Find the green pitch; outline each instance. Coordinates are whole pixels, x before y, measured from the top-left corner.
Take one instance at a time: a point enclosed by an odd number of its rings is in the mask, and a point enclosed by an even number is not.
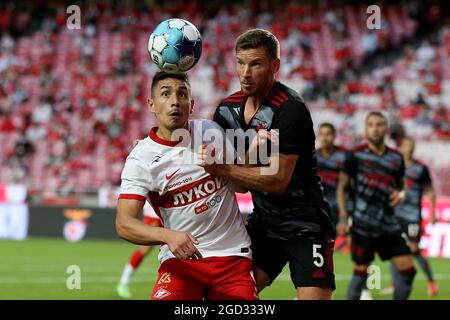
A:
[[[93,241],[84,240],[78,243],[69,243],[63,240],[44,238],[34,238],[23,241],[0,240],[0,299],[120,299],[116,293],[116,286],[124,266],[135,247],[123,241]],[[156,249],[143,261],[140,269],[134,275],[131,287],[134,299],[149,299],[150,294],[156,278],[158,265]],[[352,272],[352,267],[349,255],[339,253],[335,255],[335,265],[337,288],[334,294],[334,299],[344,299],[346,288]],[[293,299],[296,295],[290,279],[287,267],[285,270],[273,284],[262,292],[261,299]],[[450,299],[450,259],[431,259],[431,264],[440,289],[439,295],[435,299]],[[414,284],[414,288],[411,299],[429,299],[427,295],[427,283],[422,272],[419,271]],[[73,273],[67,273],[68,267],[73,265],[78,266],[81,274],[81,289],[67,289],[67,281],[74,283],[70,278]],[[389,265],[376,260],[381,269],[381,288],[387,287],[390,282]],[[374,289],[372,293],[375,299],[389,299],[391,296],[383,296],[378,294],[378,290]]]

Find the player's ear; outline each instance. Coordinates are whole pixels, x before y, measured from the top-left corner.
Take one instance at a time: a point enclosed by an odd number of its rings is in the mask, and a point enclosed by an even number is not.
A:
[[[154,100],[152,98],[148,98],[150,99],[147,99],[148,106],[150,111],[154,113],[155,112],[154,107]]]
[[[194,103],[195,103],[194,99],[191,99],[190,112],[188,113],[192,114],[194,109]]]
[[[273,73],[275,74],[279,71],[280,67],[280,60],[281,59],[277,58],[272,61],[272,63]]]

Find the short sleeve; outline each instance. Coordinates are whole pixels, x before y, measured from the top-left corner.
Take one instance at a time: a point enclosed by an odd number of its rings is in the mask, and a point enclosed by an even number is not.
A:
[[[345,158],[344,164],[341,170],[344,173],[348,175],[348,176],[352,178],[356,178],[357,170],[357,159],[356,159],[354,151],[347,151]]]
[[[224,163],[232,163],[236,157],[236,153],[232,141],[230,141],[228,136],[227,136],[224,128],[214,121],[206,121],[207,125],[206,130],[213,130],[206,135],[203,133],[203,137],[220,137],[220,141],[223,142],[220,147],[217,151],[218,151],[217,157]]]
[[[151,184],[150,171],[148,167],[139,159],[134,156],[130,155],[127,159],[121,176],[121,183],[119,199],[135,199],[137,200],[146,201],[148,193],[151,191]]]
[[[279,152],[282,154],[301,154],[303,150],[314,149],[315,141],[312,119],[304,103],[300,101],[290,102],[290,105],[283,106],[284,110],[281,110],[275,119],[271,129],[279,129],[279,143],[280,141]]]

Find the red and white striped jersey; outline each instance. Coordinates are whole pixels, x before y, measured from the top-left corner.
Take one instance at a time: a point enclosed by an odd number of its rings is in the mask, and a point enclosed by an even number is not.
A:
[[[190,120],[189,125],[190,136],[188,143],[177,143],[159,138],[156,134],[156,128],[151,129],[149,137],[141,140],[128,156],[122,174],[121,192],[119,198],[145,200],[149,201],[161,219],[165,228],[192,233],[200,243],[196,246],[203,257],[220,256],[243,256],[251,259],[250,239],[245,228],[243,219],[238,207],[232,183],[225,179],[210,175],[201,167],[195,164],[197,146],[201,145],[194,139],[203,139],[203,133],[209,129],[219,130],[223,135],[223,130],[214,122],[207,120]],[[174,258],[167,245],[162,245],[159,254],[159,259],[161,263],[170,258]]]

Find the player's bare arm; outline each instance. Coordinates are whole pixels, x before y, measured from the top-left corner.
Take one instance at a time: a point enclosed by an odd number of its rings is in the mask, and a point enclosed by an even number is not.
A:
[[[260,129],[255,136],[250,144],[249,148],[245,156],[245,165],[253,165],[251,164],[258,161],[254,160],[263,160],[259,158],[259,152],[261,149],[267,151],[269,143],[272,145],[279,145],[279,135],[277,130],[272,130]]]
[[[244,193],[244,194],[248,192],[249,190],[250,189],[243,186],[236,184],[234,184],[234,186],[235,192],[240,193]]]
[[[245,188],[258,190],[278,194],[284,193],[289,183],[299,155],[290,155],[280,154],[277,156],[271,156],[269,159],[269,166],[267,167],[224,164],[201,164],[204,169],[211,174],[230,180],[235,184]],[[271,166],[278,166],[278,171],[274,170],[276,173],[272,175],[268,175],[262,174],[262,169],[270,170]],[[279,163],[275,164],[277,160]]]
[[[401,203],[405,200],[406,192],[405,190],[393,190],[390,195],[390,206],[395,207]]]
[[[179,259],[196,259],[201,258],[201,255],[195,246],[198,242],[193,235],[189,233],[176,231],[163,228],[150,226],[141,221],[138,216],[144,205],[143,201],[131,199],[119,199],[117,208],[116,223],[116,229],[119,236],[124,239],[133,243],[141,245],[150,245],[167,244],[171,252]]]
[[[432,185],[429,185],[425,186],[425,192],[429,198],[430,204],[430,222],[433,224],[437,222],[436,211],[436,194],[433,186]]]
[[[395,207],[400,204],[403,203],[406,197],[406,177],[405,177],[400,181],[402,181],[402,185],[400,186],[400,190],[392,190],[390,196],[390,206]]]
[[[350,184],[350,176],[343,172],[340,172],[339,181],[337,187],[337,191],[336,195],[339,213],[340,218],[337,226],[337,230],[338,234],[343,235],[347,234],[349,230],[348,221],[348,214],[346,205],[347,203],[347,191]]]

